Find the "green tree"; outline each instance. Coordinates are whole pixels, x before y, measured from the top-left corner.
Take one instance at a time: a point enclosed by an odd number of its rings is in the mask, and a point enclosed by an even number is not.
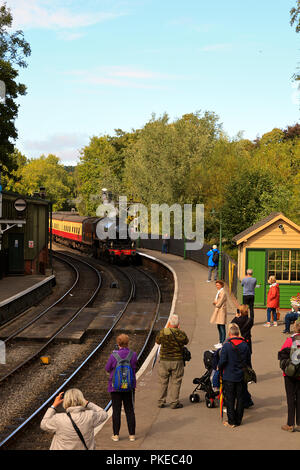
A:
[[[16,101],[18,97],[26,94],[26,86],[17,82],[18,72],[13,66],[26,67],[26,63],[25,58],[30,55],[30,46],[25,40],[22,31],[11,33],[8,31],[12,24],[12,17],[11,12],[4,3],[0,8],[0,79],[5,85],[5,100],[0,101],[0,163],[2,163],[4,174],[16,169],[14,160],[11,156],[14,150],[14,142],[17,138],[18,134],[15,125],[15,120],[18,114],[19,106]]]
[[[43,154],[40,158],[28,160],[24,163],[20,165],[17,171],[17,177],[18,181],[10,184],[10,189],[20,193],[32,195],[36,192],[39,192],[40,187],[45,187],[46,191],[46,198],[53,202],[53,210],[68,210],[73,206],[74,192],[75,187],[74,182],[74,178],[65,170],[58,157],[50,154],[46,158]]]
[[[118,200],[119,195],[124,195],[123,178],[127,148],[137,139],[138,131],[134,131],[128,133],[116,128],[114,137],[107,135],[99,137],[94,136],[90,139],[90,143],[82,149],[81,154],[80,161],[76,168],[75,174],[76,186],[78,195],[77,202],[77,207],[80,213],[87,215],[95,215],[96,210],[98,205],[102,203],[102,188],[107,188],[113,195],[114,200]]]

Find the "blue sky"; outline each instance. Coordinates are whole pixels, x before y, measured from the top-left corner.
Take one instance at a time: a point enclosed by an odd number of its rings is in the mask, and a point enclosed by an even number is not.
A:
[[[299,121],[299,93],[292,80],[299,61],[300,35],[289,25],[289,11],[296,4],[295,0],[153,0],[6,0],[14,16],[14,27],[23,30],[32,50],[27,69],[20,71],[20,80],[27,85],[28,94],[20,99],[20,109],[17,124],[19,135],[17,146],[27,157],[35,158],[43,154],[54,153],[66,164],[76,164],[80,150],[93,135],[114,134],[114,129],[120,128],[126,131],[143,127],[154,112],[158,117],[166,112],[172,120],[199,110],[216,112],[225,131],[231,138],[243,130],[245,138],[252,139],[276,127],[283,128]]]

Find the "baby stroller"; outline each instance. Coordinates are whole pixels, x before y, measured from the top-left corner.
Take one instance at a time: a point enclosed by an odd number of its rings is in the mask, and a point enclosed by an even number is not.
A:
[[[219,358],[219,351],[208,350],[204,352],[204,365],[206,369],[205,373],[202,377],[193,379],[193,384],[196,384],[196,387],[192,393],[189,398],[192,403],[196,403],[200,402],[200,396],[197,391],[205,391],[205,400],[207,408],[213,408],[216,406],[215,399],[219,396],[219,392],[215,392],[213,389],[211,379],[212,372],[216,369]]]

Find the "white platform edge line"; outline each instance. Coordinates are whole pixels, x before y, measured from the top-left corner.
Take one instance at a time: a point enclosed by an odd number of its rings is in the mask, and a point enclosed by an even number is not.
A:
[[[178,296],[178,280],[177,275],[174,269],[169,265],[165,262],[153,256],[148,255],[144,253],[138,252],[140,255],[156,261],[161,264],[165,266],[173,274],[174,282],[174,293],[170,313],[169,317],[166,323],[167,326],[170,318],[174,313],[177,300]],[[155,344],[148,356],[139,370],[136,375],[137,382],[143,374],[147,368],[149,364],[154,357],[158,347],[158,344]],[[106,420],[94,430],[95,437],[98,433],[112,416],[112,406],[108,411],[108,416]]]
[[[51,280],[55,278],[55,275],[52,275],[50,276],[36,284],[30,287],[25,290],[20,292],[9,298],[1,302],[0,303],[0,308],[16,300],[21,297],[22,297],[45,284]]]

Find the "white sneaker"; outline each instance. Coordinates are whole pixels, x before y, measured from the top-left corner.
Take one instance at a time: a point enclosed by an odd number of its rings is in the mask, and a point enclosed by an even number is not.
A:
[[[273,322],[273,326],[275,327],[279,326],[277,324],[277,322]]]
[[[265,323],[263,326],[266,327],[271,327],[271,326],[270,322]]]
[[[205,281],[208,282],[212,282],[209,280]]]
[[[222,343],[218,343],[213,346],[217,349],[223,348],[222,347]]]
[[[111,439],[116,442],[119,441],[119,436],[117,435],[112,435]]]

